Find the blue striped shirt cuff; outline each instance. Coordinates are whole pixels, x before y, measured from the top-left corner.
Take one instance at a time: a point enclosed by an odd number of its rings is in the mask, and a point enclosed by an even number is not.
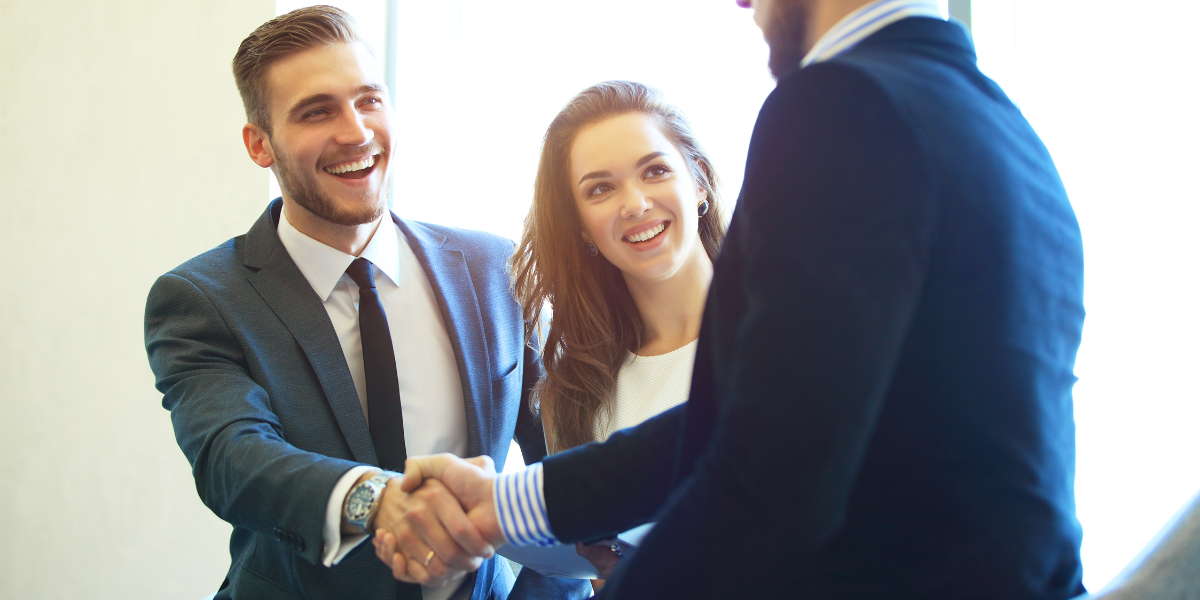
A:
[[[545,501],[543,493],[543,465],[539,462],[521,471],[501,474],[496,480],[493,489],[494,501],[501,530],[507,542],[515,546],[552,546],[558,543],[549,528]]]

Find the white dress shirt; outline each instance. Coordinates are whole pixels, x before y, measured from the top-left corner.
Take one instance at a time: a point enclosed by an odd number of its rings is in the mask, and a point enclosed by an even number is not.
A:
[[[428,277],[396,224],[386,217],[360,256],[375,264],[375,284],[388,321],[396,360],[407,453],[412,456],[446,452],[461,456],[467,451],[467,426],[461,381],[451,342]],[[369,420],[364,366],[358,317],[359,287],[344,273],[355,258],[297,231],[282,212],[277,229],[278,237],[297,267],[323,302],[342,349],[365,417]],[[370,467],[363,466],[350,470],[338,481],[327,504],[324,538],[323,564],[328,567],[336,564],[368,535],[340,535],[342,507],[350,488]],[[457,589],[462,580],[437,588],[423,588],[424,600],[447,600]]]
[[[538,462],[523,470],[501,474],[494,484],[493,497],[500,527],[508,543],[519,546],[552,546],[558,542],[548,525],[548,518],[544,494],[542,463]],[[850,49],[866,38],[887,26],[906,18],[916,17],[943,18],[939,4],[934,0],[877,0],[850,13],[820,38],[801,62],[801,68],[830,59]]]

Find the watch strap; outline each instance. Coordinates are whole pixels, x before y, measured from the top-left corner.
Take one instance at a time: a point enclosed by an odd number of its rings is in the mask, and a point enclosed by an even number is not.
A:
[[[396,477],[402,476],[402,474],[385,470],[380,472],[363,482],[353,487],[347,497],[347,504],[343,506],[343,512],[349,523],[363,533],[370,534],[369,526],[378,508],[381,497],[388,481]],[[355,519],[350,516],[347,509],[349,498],[358,492],[362,487],[370,490],[373,496],[370,507],[363,519]]]

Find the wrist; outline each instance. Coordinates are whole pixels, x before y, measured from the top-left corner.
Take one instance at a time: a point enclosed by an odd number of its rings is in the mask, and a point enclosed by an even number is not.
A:
[[[371,534],[374,518],[378,512],[386,487],[387,482],[400,474],[394,472],[373,470],[366,473],[358,480],[347,495],[343,505],[342,519],[343,525],[342,529],[344,533],[357,534]]]

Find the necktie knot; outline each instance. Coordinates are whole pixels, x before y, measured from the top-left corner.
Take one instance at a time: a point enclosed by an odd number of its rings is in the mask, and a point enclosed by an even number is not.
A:
[[[375,284],[373,276],[372,263],[368,260],[360,257],[355,259],[347,269],[346,272],[357,285],[361,289],[375,289]]]

